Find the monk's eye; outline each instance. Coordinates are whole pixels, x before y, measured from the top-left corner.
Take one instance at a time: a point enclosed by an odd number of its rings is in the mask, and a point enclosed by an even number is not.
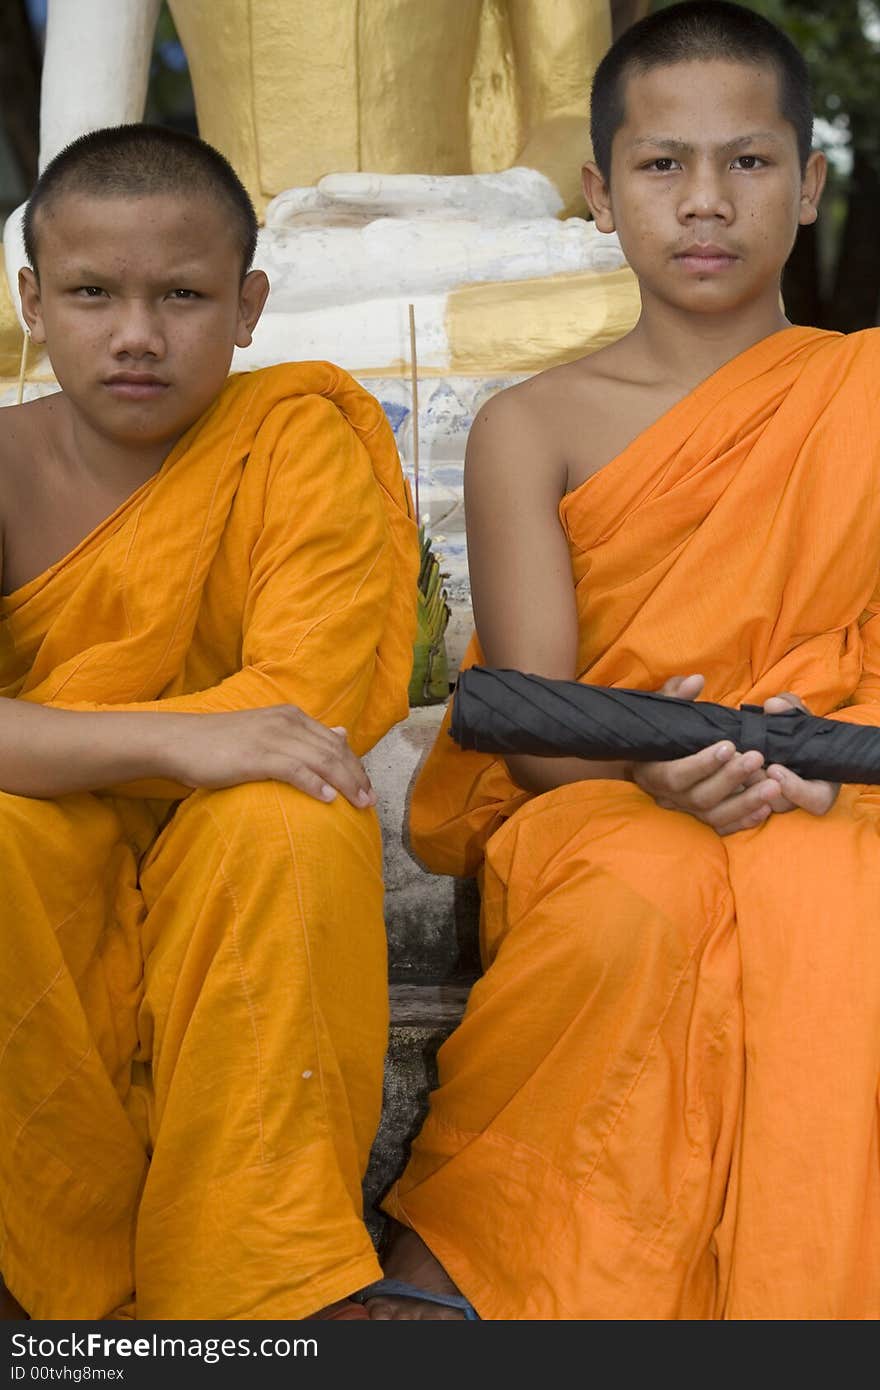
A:
[[[649,162],[645,167],[650,170],[662,173],[668,173],[679,167],[678,162],[670,157],[661,157]]]
[[[92,285],[77,287],[75,294],[82,298],[91,299],[95,299],[101,297],[106,293],[102,288]]]
[[[169,298],[180,301],[193,300],[197,299],[201,297],[197,292],[183,288],[177,288],[169,292]]]
[[[766,161],[756,155],[749,154],[741,156],[734,160],[731,167],[735,169],[739,168],[745,171],[752,171],[765,166]]]

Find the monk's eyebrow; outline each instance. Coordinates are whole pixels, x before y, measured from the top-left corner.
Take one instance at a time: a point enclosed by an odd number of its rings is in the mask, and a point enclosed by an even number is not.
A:
[[[697,148],[688,142],[662,136],[646,136],[633,141],[631,148],[635,150],[647,145],[654,149],[662,149],[671,153],[694,154]],[[713,148],[712,152],[726,154],[750,144],[759,143],[767,144],[769,142],[776,145],[780,144],[780,137],[773,131],[758,131],[741,136]]]

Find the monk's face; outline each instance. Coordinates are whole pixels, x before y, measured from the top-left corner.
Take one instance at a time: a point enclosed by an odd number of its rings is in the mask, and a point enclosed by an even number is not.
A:
[[[801,171],[795,129],[780,111],[778,78],[774,68],[751,63],[695,60],[630,74],[625,86],[625,119],[613,139],[610,180],[607,185],[592,165],[585,170],[585,185],[601,231],[616,230],[627,258],[639,279],[644,303],[657,302],[698,313],[735,310],[763,299],[776,306],[781,273],[800,225],[814,221],[824,176],[824,157],[812,154],[805,175]]]
[[[77,414],[103,437],[132,450],[172,443],[209,407],[224,385],[235,344],[247,346],[268,285],[261,271],[241,279],[241,250],[223,203],[206,193],[184,198],[171,194],[101,198],[71,193],[60,196],[39,218],[36,229],[39,279],[30,270],[22,271],[22,306],[35,342],[45,343],[60,385]]]

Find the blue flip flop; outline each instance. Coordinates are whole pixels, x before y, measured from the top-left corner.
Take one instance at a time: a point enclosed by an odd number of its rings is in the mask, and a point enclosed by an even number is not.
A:
[[[465,1320],[480,1320],[478,1313],[464,1296],[430,1292],[400,1280],[390,1278],[380,1280],[349,1296],[356,1302],[364,1303],[373,1298],[384,1296],[406,1298],[422,1301],[458,1310],[464,1313]]]

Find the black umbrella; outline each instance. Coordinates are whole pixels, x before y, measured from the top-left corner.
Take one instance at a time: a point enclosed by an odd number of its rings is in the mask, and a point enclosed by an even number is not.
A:
[[[708,702],[684,700],[653,693],[548,679],[515,671],[472,667],[460,674],[455,692],[450,733],[461,748],[494,753],[577,757],[600,760],[668,760],[687,756],[721,740],[730,740],[740,752],[756,749],[764,755],[766,766],[777,762],[804,778],[868,784],[880,782],[880,729],[840,723],[795,710],[782,714],[765,714],[759,706],[745,705],[738,709]]]

